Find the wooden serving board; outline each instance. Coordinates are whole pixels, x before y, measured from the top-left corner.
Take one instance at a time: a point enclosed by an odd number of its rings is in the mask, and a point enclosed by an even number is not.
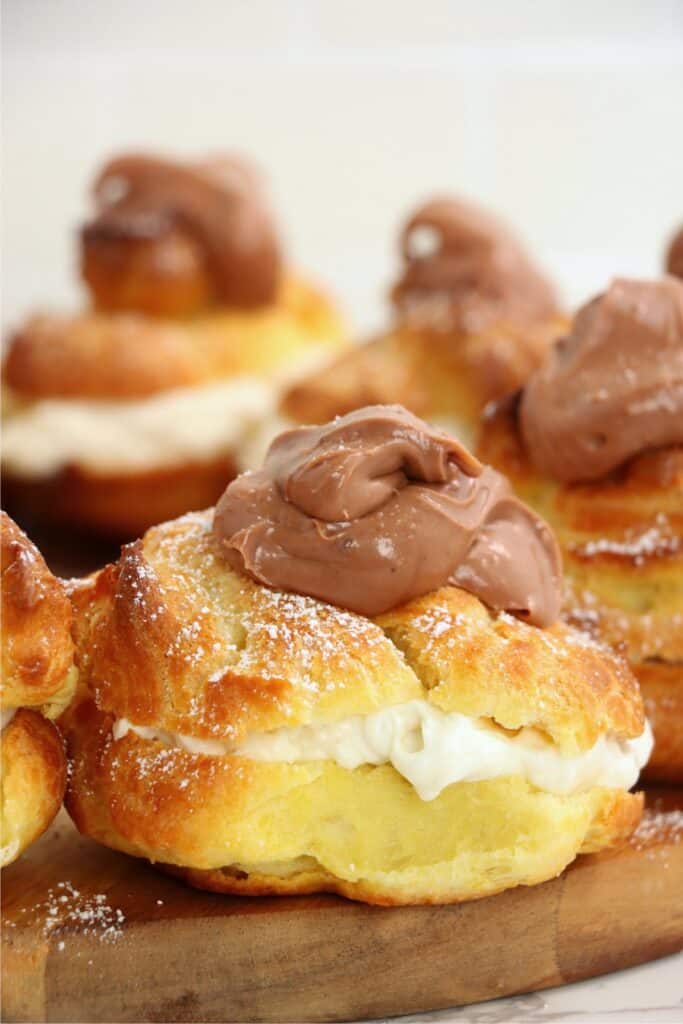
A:
[[[630,845],[617,852],[581,858],[557,880],[470,903],[443,907],[376,908],[330,896],[287,898],[228,898],[192,890],[143,863],[105,849],[79,836],[65,816],[3,875],[2,1014],[6,1021],[334,1021],[377,1017],[464,1004],[578,980],[649,960],[683,948],[683,791],[652,794],[646,819]]]

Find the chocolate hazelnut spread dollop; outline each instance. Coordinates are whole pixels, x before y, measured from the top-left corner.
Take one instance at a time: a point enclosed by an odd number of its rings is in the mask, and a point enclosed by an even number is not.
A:
[[[553,287],[535,267],[519,242],[504,224],[477,206],[452,198],[437,198],[426,203],[414,213],[403,228],[400,238],[401,253],[404,264],[402,275],[392,290],[391,297],[400,319],[412,323],[476,333],[497,322],[525,326],[550,318],[558,312]]]
[[[113,159],[104,167],[94,184],[96,216],[82,231],[84,243],[101,238],[152,240],[174,230],[184,232],[204,251],[217,300],[227,305],[249,307],[267,304],[275,298],[281,268],[281,253],[275,227],[258,174],[243,160],[232,157],[221,157],[194,163],[183,163],[144,154],[128,154]]]
[[[683,279],[683,226],[672,239],[667,251],[666,264],[666,271],[670,274]]]
[[[460,443],[423,422],[399,406],[370,406],[320,427],[305,427],[283,433],[272,443],[261,470],[245,474],[231,483],[216,506],[213,529],[222,553],[232,567],[267,585],[308,595],[368,616],[377,615],[408,600],[450,583],[471,591],[493,609],[513,612],[542,627],[553,622],[559,613],[561,565],[557,545],[548,526],[514,496],[505,477],[478,462]]]
[[[645,449],[683,442],[683,282],[669,275],[657,281],[615,279],[606,292],[582,307],[575,317],[570,335],[558,341],[544,365],[531,376],[522,396],[519,415],[520,429],[531,459],[539,470],[565,483],[597,479]]]

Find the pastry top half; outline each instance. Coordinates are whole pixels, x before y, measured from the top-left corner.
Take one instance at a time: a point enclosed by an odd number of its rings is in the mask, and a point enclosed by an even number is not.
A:
[[[302,726],[319,726],[417,700],[441,711],[485,720],[505,732],[533,728],[569,757],[590,749],[604,733],[625,741],[643,734],[643,705],[634,679],[618,657],[563,624],[542,629],[504,611],[496,611],[472,592],[457,586],[443,586],[412,598],[374,618],[289,590],[265,585],[252,577],[257,563],[266,574],[277,570],[264,554],[246,573],[235,570],[224,556],[228,509],[219,507],[213,529],[211,512],[192,514],[150,530],[143,539],[123,549],[121,561],[75,589],[81,681],[100,710],[119,720],[196,740],[227,743],[226,751],[237,750],[250,736]],[[509,507],[499,503],[491,516],[505,518]],[[273,540],[282,550],[295,541],[290,537]],[[316,589],[311,576],[297,585]],[[354,539],[355,550],[363,552],[363,537]],[[243,524],[238,535],[244,541],[250,528]],[[242,544],[240,557],[249,560],[248,546]],[[535,534],[536,526],[525,523],[523,529]]]
[[[73,644],[71,635],[72,609],[63,586],[50,572],[36,547],[3,511],[0,515],[2,567],[2,686],[0,697],[3,712],[22,707],[39,709],[50,718],[56,717],[68,702],[74,689]]]
[[[321,422],[365,405],[400,403],[418,415],[440,423],[468,441],[472,439],[472,429],[485,403],[518,388],[541,362],[551,343],[567,327],[552,287],[505,224],[473,204],[453,198],[436,198],[419,207],[404,224],[399,241],[401,268],[391,291],[392,324],[386,332],[294,384],[283,400],[283,412],[297,422]]]
[[[136,312],[107,313],[95,311],[69,316],[48,313],[30,318],[10,339],[3,369],[4,384],[15,402],[55,399],[126,400],[143,398],[174,389],[202,387],[229,378],[258,376],[288,369],[290,360],[304,357],[321,346],[333,346],[343,337],[339,317],[326,298],[311,285],[290,278],[280,285],[275,303],[258,310],[212,311],[200,317],[182,321],[166,318],[153,319]]]

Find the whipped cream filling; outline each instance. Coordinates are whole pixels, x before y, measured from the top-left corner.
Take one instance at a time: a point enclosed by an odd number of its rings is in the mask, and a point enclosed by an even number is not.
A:
[[[138,472],[231,454],[236,458],[239,472],[260,465],[270,441],[288,425],[277,412],[281,394],[292,381],[331,357],[329,346],[313,343],[307,352],[298,356],[294,369],[281,369],[270,375],[245,375],[201,386],[172,389],[145,398],[125,401],[64,399],[46,399],[24,402],[7,389],[4,394],[2,467],[23,477],[38,478],[49,476],[71,465],[93,473]]]
[[[18,709],[15,707],[7,707],[0,709],[0,732],[4,730],[10,723],[14,717]]]
[[[52,475],[70,464],[95,473],[132,472],[210,458],[238,448],[255,433],[262,436],[276,433],[279,426],[276,411],[280,388],[274,381],[247,376],[207,386],[175,389],[138,400],[125,401],[44,399],[14,408],[3,421],[3,467],[25,477],[37,478]]]
[[[610,735],[602,735],[590,749],[576,756],[563,756],[554,744],[534,728],[524,728],[515,733],[506,732],[485,720],[474,719],[456,712],[446,713],[420,699],[362,715],[352,716],[330,724],[287,727],[264,733],[251,733],[238,745],[226,741],[206,740],[134,724],[122,717],[113,726],[113,738],[118,741],[130,731],[147,740],[152,740],[196,754],[215,756],[233,755],[263,762],[305,763],[331,760],[349,771],[364,765],[389,764],[414,787],[421,800],[433,800],[450,784],[519,775],[540,790],[558,794],[571,794],[595,787],[630,789],[635,783],[652,750],[652,734],[648,722],[639,738],[624,741]]]

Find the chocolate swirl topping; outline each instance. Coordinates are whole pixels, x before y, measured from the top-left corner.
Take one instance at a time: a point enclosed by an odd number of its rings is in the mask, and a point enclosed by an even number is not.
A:
[[[668,273],[677,277],[683,279],[683,226],[672,239],[667,251],[666,264],[666,269]]]
[[[520,404],[520,428],[531,458],[539,470],[565,483],[597,479],[645,449],[683,442],[683,282],[670,276],[657,281],[614,280],[606,292],[582,307],[575,317],[570,335],[557,342],[544,365],[531,376]]]
[[[550,318],[558,312],[553,287],[534,266],[521,245],[504,224],[476,206],[451,198],[432,199],[417,210],[404,226],[400,238],[401,253],[404,263],[402,275],[392,290],[391,297],[400,318],[418,324],[426,324],[447,329],[455,327],[470,333],[477,332],[498,321],[524,326]]]
[[[258,175],[251,166],[241,160],[224,157],[193,163],[182,163],[143,154],[129,154],[115,158],[106,165],[97,178],[93,188],[97,211],[94,220],[85,226],[82,233],[84,240],[107,238],[153,240],[174,229],[181,229],[203,249],[213,283],[216,299],[227,305],[249,307],[267,304],[275,298],[281,268],[281,255],[274,225]]]
[[[557,544],[548,526],[514,496],[505,477],[482,465],[456,440],[441,433],[398,406],[367,407],[320,427],[305,427],[283,433],[272,443],[261,470],[245,474],[231,483],[216,506],[213,529],[221,551],[231,566],[265,585],[309,595],[371,617],[446,584],[461,585],[494,609],[511,611],[540,626],[550,625],[559,613],[561,566]]]

